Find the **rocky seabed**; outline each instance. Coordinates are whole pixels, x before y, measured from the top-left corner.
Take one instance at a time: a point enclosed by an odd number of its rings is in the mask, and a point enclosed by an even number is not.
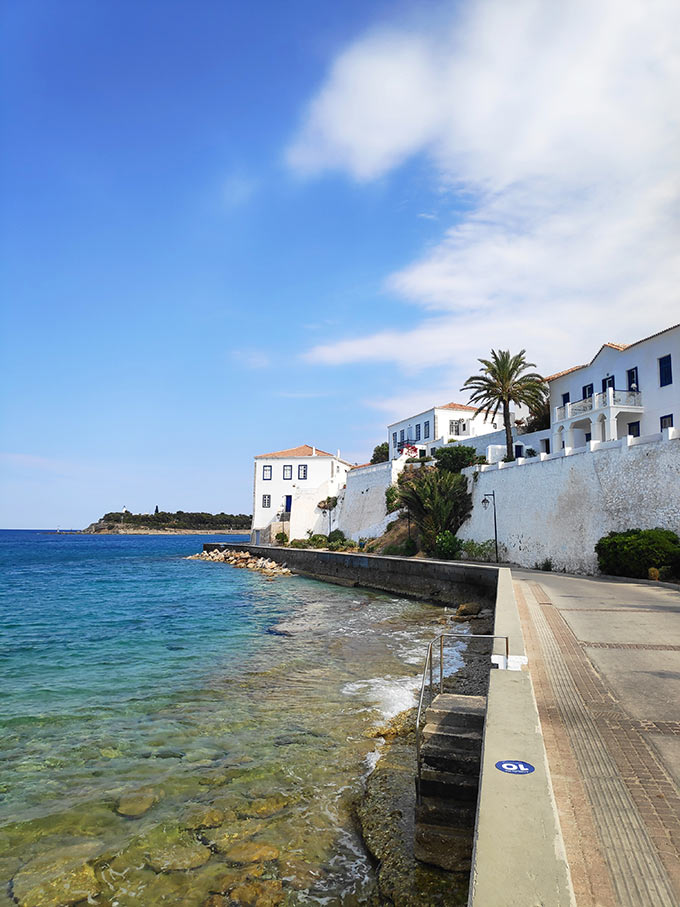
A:
[[[254,570],[272,579],[277,576],[287,576],[292,575],[292,571],[284,565],[279,564],[270,559],[256,556],[244,551],[214,549],[208,553],[204,551],[188,557],[187,559],[198,559],[215,563],[225,563],[237,568]]]

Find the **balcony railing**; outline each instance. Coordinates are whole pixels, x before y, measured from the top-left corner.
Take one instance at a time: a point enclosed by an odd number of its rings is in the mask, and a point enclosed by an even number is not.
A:
[[[640,391],[618,390],[609,387],[607,391],[555,408],[555,421],[557,422],[586,413],[603,409],[609,406],[614,406],[626,408],[642,408],[642,397]]]

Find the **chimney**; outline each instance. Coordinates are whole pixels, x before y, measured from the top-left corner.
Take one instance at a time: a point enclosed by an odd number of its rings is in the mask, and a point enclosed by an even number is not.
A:
[[[312,448],[312,456],[316,456],[316,448],[314,445]]]
[[[337,452],[337,459],[340,459],[340,449],[338,449]]]

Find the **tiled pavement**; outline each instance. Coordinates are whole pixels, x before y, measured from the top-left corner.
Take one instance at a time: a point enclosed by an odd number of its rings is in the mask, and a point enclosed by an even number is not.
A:
[[[564,577],[537,578],[528,572],[513,571],[529,660],[577,905],[601,907],[678,907],[680,903],[680,798],[676,783],[680,738],[679,702],[680,672],[659,669],[680,647],[667,637],[676,625],[675,638],[680,639],[680,596],[660,595],[637,583],[634,592],[619,585]],[[588,626],[588,639],[581,640],[573,628]],[[645,659],[632,670],[629,661],[633,657]],[[607,655],[604,671],[596,662]]]

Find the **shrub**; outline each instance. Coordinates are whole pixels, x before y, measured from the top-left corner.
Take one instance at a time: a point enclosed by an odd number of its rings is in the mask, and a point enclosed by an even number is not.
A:
[[[620,533],[612,532],[599,540],[595,547],[600,571],[605,574],[644,578],[648,577],[650,568],[669,568],[669,573],[676,576],[680,575],[680,538],[670,530],[656,528],[647,530],[633,529]]]
[[[329,542],[328,547],[329,551],[353,551],[357,550],[359,546],[355,541],[343,539],[344,540],[337,540]]]
[[[528,458],[532,458],[538,456],[537,452],[534,448],[530,447],[525,450],[525,457]]]
[[[455,536],[451,531],[447,530],[436,535],[435,550],[436,557],[443,559],[454,559],[458,557],[462,549],[462,541]]]
[[[439,448],[434,452],[434,456],[437,462],[437,466],[441,469],[449,472],[458,473],[464,468],[476,464],[480,459],[474,447],[456,444],[455,446],[445,447]]]
[[[283,545],[287,544],[289,539],[287,533],[282,531],[275,534],[275,539],[278,543]]]
[[[328,538],[329,543],[340,541],[345,541],[345,533],[338,529],[334,529],[329,533]]]
[[[317,507],[322,510],[333,510],[337,505],[338,500],[337,496],[330,496],[317,503]]]
[[[388,442],[382,442],[375,447],[370,462],[372,464],[377,464],[382,462],[386,462],[389,458],[389,446]]]
[[[492,538],[483,542],[479,543],[472,540],[467,540],[462,542],[462,551],[466,558],[471,560],[488,562],[495,561],[495,542]]]
[[[321,534],[312,534],[308,541],[307,546],[313,548],[323,548],[327,547],[328,543],[328,536]]]
[[[547,572],[552,572],[554,568],[552,559],[548,557],[541,561],[535,563],[535,569]]]
[[[384,548],[382,554],[387,555],[407,557],[411,557],[416,554],[418,549],[415,541],[409,537],[402,543],[389,545]]]
[[[308,548],[309,546],[308,540],[304,539],[294,539],[290,542],[288,547],[293,548],[298,548],[302,549],[304,548]]]
[[[392,513],[400,508],[399,497],[399,490],[397,486],[391,484],[385,491],[385,497],[387,513]]]
[[[660,572],[658,568],[654,567],[650,567],[648,570],[648,579],[652,581],[658,581],[660,578]]]

